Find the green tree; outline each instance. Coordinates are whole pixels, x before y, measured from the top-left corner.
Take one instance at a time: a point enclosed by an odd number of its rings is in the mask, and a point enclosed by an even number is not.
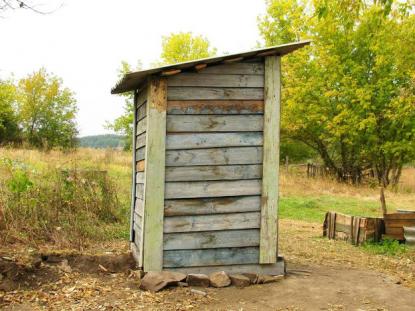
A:
[[[42,69],[29,75],[19,81],[17,90],[18,94],[18,108],[20,125],[22,130],[23,138],[31,145],[37,147],[48,148],[58,147],[69,148],[74,146],[76,141],[77,129],[75,121],[77,107],[73,92],[62,86],[62,80],[55,76],[47,73],[45,69]]]
[[[130,150],[132,146],[133,132],[133,115],[134,109],[133,100],[134,96],[132,92],[125,93],[119,95],[125,99],[123,107],[124,111],[122,115],[114,120],[112,123],[107,121],[105,127],[124,137],[124,150]],[[118,79],[121,79],[126,73],[141,69],[142,65],[140,61],[138,61],[134,69],[128,62],[122,60],[121,66],[118,70]]]
[[[162,36],[162,50],[160,58],[161,60],[161,64],[173,64],[197,59],[210,57],[216,55],[217,49],[211,47],[208,39],[200,35],[194,35],[190,32],[181,32],[177,33],[173,33],[167,36]]]
[[[15,142],[18,141],[19,131],[15,109],[16,99],[16,89],[12,82],[8,81],[0,81],[0,145],[6,143]]]
[[[376,171],[380,183],[384,186],[398,183],[402,166],[415,158],[415,21],[413,1],[362,1],[346,0],[338,1],[316,0],[268,0],[267,14],[259,19],[259,28],[266,45],[280,44],[301,39],[310,38],[314,41],[310,47],[298,51],[283,59],[283,95],[282,128],[289,137],[300,140],[317,151],[326,165],[342,180],[360,181],[365,170],[370,168]]]

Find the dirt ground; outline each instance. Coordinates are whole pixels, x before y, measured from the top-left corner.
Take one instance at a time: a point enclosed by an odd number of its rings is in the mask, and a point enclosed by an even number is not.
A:
[[[126,252],[127,245],[107,247],[89,253],[45,255],[42,257],[29,255],[23,250],[0,248],[0,272],[3,278],[0,282],[0,310],[7,310],[239,310],[415,310],[415,291],[412,287],[415,268],[413,252],[405,257],[389,257],[369,254],[356,247],[340,241],[330,241],[320,238],[320,227],[305,222],[282,221],[281,228],[283,232],[280,246],[288,262],[288,273],[286,278],[276,283],[256,285],[241,289],[231,287],[220,289],[200,289],[207,293],[206,297],[192,293],[190,288],[174,288],[155,293],[146,292],[139,290],[139,280],[131,271],[134,263]]]

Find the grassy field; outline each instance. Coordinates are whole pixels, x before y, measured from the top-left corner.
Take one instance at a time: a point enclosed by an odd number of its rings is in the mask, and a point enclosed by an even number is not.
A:
[[[59,151],[42,152],[34,150],[14,149],[2,148],[0,152],[0,200],[0,227],[7,228],[7,234],[1,236],[9,242],[18,241],[36,246],[45,244],[68,248],[86,248],[97,241],[125,240],[128,236],[131,169],[131,154],[123,151],[81,148],[75,151],[66,153]],[[280,176],[280,219],[298,220],[321,225],[326,211],[332,210],[353,215],[380,216],[378,191],[376,187],[339,184],[333,180],[305,178],[305,173],[297,170]],[[399,190],[395,192],[387,191],[386,195],[389,212],[397,208],[410,209],[415,207],[415,169],[404,170]],[[95,176],[84,177],[81,173],[88,170],[105,172],[105,183]],[[61,175],[72,171],[81,172],[77,179],[67,175]],[[108,201],[112,202],[103,212],[102,204]]]

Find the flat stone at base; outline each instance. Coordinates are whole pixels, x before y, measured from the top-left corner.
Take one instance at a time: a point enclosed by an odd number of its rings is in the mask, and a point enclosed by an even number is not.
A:
[[[237,287],[245,287],[250,285],[251,283],[250,279],[246,276],[239,274],[235,274],[233,275],[229,275],[230,280],[231,278],[232,285],[236,286]]]
[[[186,280],[186,284],[187,282],[189,286],[204,287],[209,287],[210,281],[208,276],[204,274],[188,274]]]
[[[257,284],[264,284],[271,283],[279,281],[285,277],[282,275],[275,276],[265,275],[259,275],[257,280]]]
[[[250,283],[252,284],[256,284],[257,283],[258,275],[259,274],[253,273],[242,273],[242,275],[249,278],[250,279]]]
[[[154,272],[150,271],[141,279],[140,289],[152,291],[156,292],[168,286],[173,286],[184,280],[186,277],[186,275],[182,273],[165,271],[158,272]]]
[[[221,272],[216,272],[212,273],[209,275],[210,283],[211,286],[218,288],[229,286],[231,284],[231,280],[227,274],[223,271],[219,271]]]

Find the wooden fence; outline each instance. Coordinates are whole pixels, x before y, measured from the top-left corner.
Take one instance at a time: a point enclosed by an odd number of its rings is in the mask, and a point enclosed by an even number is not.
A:
[[[397,212],[399,213],[384,214],[385,228],[385,233],[384,237],[398,240],[402,241],[405,240],[404,231],[404,227],[415,227],[415,213],[408,212],[402,213],[404,212]]]
[[[384,232],[384,224],[382,218],[372,218],[346,215],[334,212],[326,212],[323,228],[323,236],[326,236],[330,239],[346,240],[347,241],[354,245],[358,245],[367,241],[372,241],[379,242]]]

